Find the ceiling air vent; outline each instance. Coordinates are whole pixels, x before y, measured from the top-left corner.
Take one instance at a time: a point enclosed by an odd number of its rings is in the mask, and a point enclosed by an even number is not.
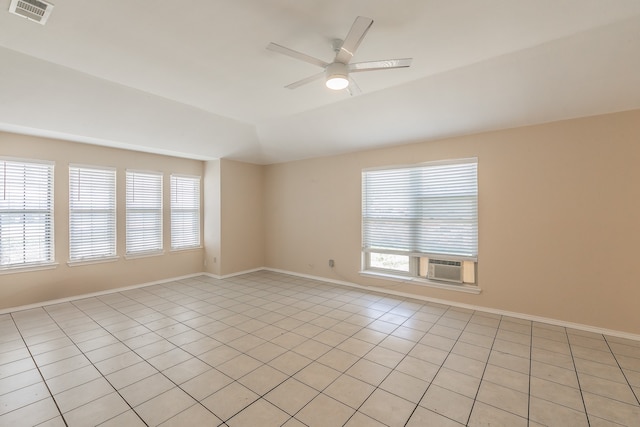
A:
[[[30,20],[44,25],[48,18],[54,6],[53,4],[40,0],[11,0],[9,12],[21,16]]]

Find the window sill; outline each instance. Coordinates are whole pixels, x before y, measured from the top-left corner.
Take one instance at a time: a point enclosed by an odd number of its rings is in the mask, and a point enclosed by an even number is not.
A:
[[[112,256],[114,257],[109,257],[89,259],[82,260],[68,261],[67,264],[70,267],[74,267],[88,265],[105,263],[114,262],[118,261],[120,257],[118,256]]]
[[[0,268],[0,275],[19,273],[30,272],[55,269],[60,264],[56,263],[49,263],[45,264],[32,265],[24,266],[20,266],[4,267]]]
[[[153,252],[145,252],[129,254],[126,254],[125,257],[126,260],[133,260],[142,258],[146,258],[165,255],[165,251],[155,251]]]
[[[390,280],[415,284],[440,289],[466,293],[475,294],[479,294],[483,291],[478,286],[466,284],[451,284],[429,280],[425,278],[397,275],[387,273],[383,273],[371,271],[360,271],[360,275],[373,278]]]
[[[195,251],[203,249],[203,246],[190,246],[192,247],[176,248],[171,248],[170,253],[178,253],[191,251]]]

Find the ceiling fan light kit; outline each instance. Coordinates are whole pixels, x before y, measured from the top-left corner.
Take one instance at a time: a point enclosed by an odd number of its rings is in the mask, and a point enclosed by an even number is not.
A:
[[[326,85],[329,89],[336,90],[340,90],[345,89],[349,85],[348,70],[347,65],[339,62],[335,62],[330,64],[326,68]]]
[[[327,88],[334,90],[348,89],[351,96],[361,93],[359,87],[348,73],[410,67],[412,58],[370,61],[350,64],[356,50],[373,23],[373,19],[358,16],[354,22],[344,41],[335,38],[332,46],[335,53],[334,61],[329,63],[319,59],[274,43],[268,44],[267,49],[324,68],[324,72],[316,74],[285,86],[286,88],[293,89],[324,77]]]

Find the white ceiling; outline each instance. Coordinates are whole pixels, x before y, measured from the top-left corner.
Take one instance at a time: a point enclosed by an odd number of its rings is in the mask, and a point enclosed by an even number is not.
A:
[[[54,0],[55,8],[45,27],[8,13],[10,0],[0,0],[0,129],[200,159],[227,158],[264,164],[597,114],[640,108],[640,0],[249,0],[220,1],[204,0]],[[414,57],[412,68],[355,74],[363,95],[350,97],[346,91],[332,92],[320,80],[292,91],[283,86],[322,70],[265,49],[271,41],[331,62],[331,39],[344,37],[358,14],[374,19],[374,24],[355,55],[354,61]]]

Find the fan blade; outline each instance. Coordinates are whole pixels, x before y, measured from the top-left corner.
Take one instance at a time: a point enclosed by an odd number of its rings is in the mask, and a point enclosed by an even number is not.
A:
[[[349,65],[349,71],[352,72],[370,71],[377,70],[399,68],[405,68],[410,66],[413,58],[404,58],[402,59],[395,59],[385,60],[371,61],[355,63]]]
[[[362,94],[362,92],[360,88],[352,77],[349,77],[349,85],[347,88],[351,96],[356,96]]]
[[[267,49],[275,52],[280,53],[299,60],[324,68],[329,64],[326,62],[311,56],[305,54],[274,43],[270,43],[267,47]]]
[[[324,76],[326,74],[323,72],[316,74],[285,86],[285,88],[291,89],[295,89],[303,85],[307,84]]]
[[[335,60],[337,62],[348,64],[367,32],[373,23],[372,19],[360,16],[358,16],[354,22],[340,49],[336,55]]]

